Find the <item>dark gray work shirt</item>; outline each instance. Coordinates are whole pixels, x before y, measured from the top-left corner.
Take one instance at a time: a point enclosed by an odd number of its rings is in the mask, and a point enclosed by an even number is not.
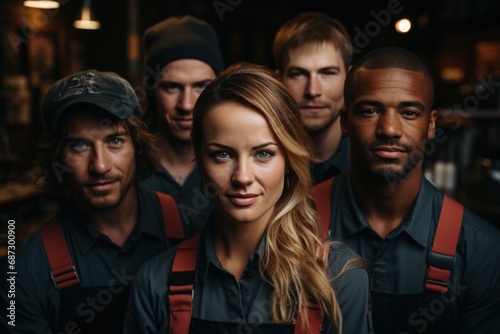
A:
[[[119,286],[127,287],[131,283],[142,264],[167,249],[168,245],[165,235],[165,229],[159,201],[154,193],[138,189],[139,217],[137,224],[123,246],[118,246],[88,223],[70,205],[63,206],[58,217],[82,287],[105,287],[112,286],[115,292]],[[58,323],[60,294],[53,284],[50,276],[51,272],[47,256],[44,249],[39,230],[18,246],[16,250],[15,303],[15,327],[8,325],[5,315],[6,306],[12,298],[8,298],[6,276],[7,270],[5,261],[1,262],[0,307],[4,313],[0,318],[1,333],[53,333]],[[82,315],[89,316],[93,311],[86,301],[81,301],[87,305],[82,309]]]
[[[391,231],[384,240],[372,229],[359,207],[349,182],[347,173],[341,173],[334,181],[331,194],[331,216],[330,227],[331,239],[341,240],[366,260],[370,269],[371,290],[374,295],[373,303],[374,313],[377,314],[375,293],[402,296],[423,293],[426,276],[427,264],[426,259],[433,241],[444,195],[424,178],[414,206],[398,228]],[[455,264],[450,281],[452,285],[448,294],[443,300],[452,301],[455,314],[451,317],[458,319],[459,333],[500,333],[500,231],[492,225],[465,209],[458,244]],[[421,334],[425,323],[424,318],[432,319],[441,305],[436,301],[436,305],[424,305],[431,314],[426,316],[417,308],[414,315],[409,321],[411,327]],[[388,313],[383,322],[391,322],[395,320],[393,315]],[[379,324],[374,315],[374,322],[376,333]]]
[[[187,237],[192,236],[198,233],[202,230],[211,214],[213,206],[203,193],[201,187],[202,181],[197,167],[191,172],[183,185],[178,184],[163,166],[159,166],[159,171],[153,174],[138,184],[144,188],[152,191],[156,191],[167,194],[173,197],[177,203],[180,214],[185,227],[188,227]]]
[[[211,223],[204,231],[200,239],[197,273],[197,279],[195,284],[193,317],[213,321],[223,321],[241,324],[242,333],[258,332],[258,328],[250,327],[249,323],[255,324],[271,322],[269,314],[269,303],[272,287],[262,279],[259,273],[258,260],[263,254],[265,246],[265,238],[262,239],[244,271],[239,281],[229,272],[223,268],[215,253],[213,232]],[[140,271],[133,285],[125,320],[125,333],[168,333],[169,317],[167,282],[177,246],[175,247],[146,263]],[[368,276],[366,270],[354,266],[333,283],[342,312],[344,324],[344,333],[370,333],[371,319],[367,314],[368,300]],[[338,274],[348,260],[357,256],[342,243],[331,243],[329,257],[329,266],[332,277]],[[330,333],[336,333],[334,329]]]
[[[315,185],[335,176],[344,171],[348,169],[350,161],[350,142],[348,137],[342,137],[339,147],[335,154],[327,160],[323,162],[319,163],[311,162],[310,167],[312,181],[314,186]]]

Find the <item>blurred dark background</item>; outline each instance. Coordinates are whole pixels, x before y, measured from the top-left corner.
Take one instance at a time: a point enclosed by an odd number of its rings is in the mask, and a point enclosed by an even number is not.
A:
[[[14,219],[27,226],[34,226],[54,212],[55,207],[40,187],[33,182],[32,169],[34,146],[41,136],[43,126],[39,109],[47,89],[60,78],[74,72],[89,68],[118,72],[137,88],[141,86],[143,54],[140,37],[148,27],[170,16],[189,14],[208,21],[218,32],[226,65],[242,60],[274,66],[271,50],[274,34],[283,23],[299,13],[307,11],[321,11],[341,21],[349,31],[355,47],[355,59],[365,52],[384,45],[402,46],[417,54],[429,67],[433,75],[436,88],[435,105],[440,111],[439,127],[445,132],[446,140],[429,152],[425,166],[428,177],[439,187],[491,222],[500,225],[500,22],[500,0],[383,0],[364,1],[346,0],[142,0],[93,0],[91,6],[102,27],[97,31],[75,29],[73,23],[82,7],[83,0],[59,0],[61,7],[54,10],[26,8],[21,0],[1,0],[0,5],[0,34],[1,38],[0,65],[0,240],[8,219]],[[397,33],[394,27],[396,20],[408,18],[413,25],[407,34]]]

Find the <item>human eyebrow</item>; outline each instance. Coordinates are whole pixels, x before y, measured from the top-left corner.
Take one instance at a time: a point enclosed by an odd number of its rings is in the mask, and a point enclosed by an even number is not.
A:
[[[172,80],[162,80],[158,82],[159,85],[164,86],[182,86],[182,84],[176,81]]]
[[[378,101],[374,100],[364,100],[357,102],[354,106],[354,110],[358,110],[363,107],[368,106],[372,106],[381,109],[385,108],[384,107],[382,103]]]
[[[260,144],[256,146],[255,146],[251,149],[255,151],[263,148],[264,148],[271,145],[278,146],[276,143],[272,142],[268,142],[266,143]]]
[[[212,80],[213,79],[206,79],[202,80],[192,83],[192,86],[203,86],[201,85],[205,86],[209,84]]]
[[[318,70],[318,72],[333,71],[339,71],[340,73],[341,69],[339,66],[326,66],[328,67],[323,67]]]
[[[89,138],[83,137],[73,136],[69,136],[71,137],[68,137],[64,140],[63,145],[68,145],[66,144],[71,143],[81,141],[90,141]],[[108,139],[114,137],[127,136],[128,138],[129,134],[127,131],[119,131],[108,135],[104,138]]]
[[[229,146],[225,145],[219,143],[213,142],[209,143],[205,146],[215,146],[225,149],[233,149]]]
[[[106,136],[107,139],[115,137],[128,137],[129,135],[130,134],[126,131],[121,131],[117,132],[110,134]]]
[[[63,146],[65,146],[72,143],[84,141],[89,141],[88,138],[78,137],[67,137],[63,142]]]
[[[399,108],[414,107],[420,110],[421,111],[425,111],[425,107],[423,103],[416,101],[404,101],[406,102],[401,102],[399,106],[401,107]]]
[[[302,74],[306,74],[310,72],[309,71],[301,67],[295,66],[291,66],[287,69],[286,73],[289,74],[293,72],[298,72]]]
[[[227,150],[234,150],[232,147],[222,144],[214,142],[210,142],[212,143],[207,144],[207,146],[214,146]],[[279,145],[273,142],[265,142],[267,143],[260,144],[256,146],[252,147],[252,150],[258,150],[268,146],[273,145],[277,146]]]

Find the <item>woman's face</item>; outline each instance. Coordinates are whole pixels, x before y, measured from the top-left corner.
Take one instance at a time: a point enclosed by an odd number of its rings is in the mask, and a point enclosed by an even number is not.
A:
[[[203,132],[200,156],[200,166],[204,180],[206,193],[211,199],[215,207],[216,220],[224,219],[231,222],[267,224],[272,216],[276,204],[283,192],[285,176],[285,155],[283,150],[266,119],[260,112],[235,102],[226,102],[209,110],[203,121]]]

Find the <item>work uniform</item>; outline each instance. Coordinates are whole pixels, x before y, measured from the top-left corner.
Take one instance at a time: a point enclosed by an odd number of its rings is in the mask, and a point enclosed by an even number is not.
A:
[[[310,169],[313,186],[335,176],[344,171],[349,167],[350,157],[350,142],[348,137],[342,137],[338,148],[335,154],[327,160],[323,162],[319,163],[310,162]]]
[[[138,221],[123,246],[116,245],[106,236],[94,228],[71,205],[63,206],[57,217],[81,284],[60,290],[56,289],[51,277],[51,270],[41,237],[40,232],[36,232],[17,247],[16,260],[16,292],[15,296],[16,314],[15,327],[7,325],[5,316],[0,317],[0,322],[3,332],[55,333],[63,332],[70,333],[95,333],[120,333],[123,320],[123,312],[125,308],[131,283],[140,267],[143,263],[169,248],[170,244],[166,237],[165,226],[159,200],[156,194],[138,188]],[[8,301],[5,285],[6,264],[3,260],[1,271],[1,307],[4,311]]]
[[[213,223],[210,223],[202,233],[199,246],[194,293],[194,304],[190,329],[190,333],[293,333],[293,325],[275,324],[271,323],[269,308],[269,302],[273,287],[260,276],[258,265],[259,258],[263,256],[265,245],[265,236],[260,242],[256,250],[250,258],[239,281],[229,272],[223,268],[215,253],[213,229]],[[168,280],[177,246],[145,264],[139,273],[132,289],[124,326],[125,333],[167,333],[169,326]],[[343,316],[344,326],[344,333],[369,333],[371,317],[367,311],[368,303],[368,275],[364,268],[354,267],[333,283]],[[342,243],[335,243],[330,246],[329,266],[332,276],[338,274],[348,259],[358,257]],[[325,319],[324,328],[329,328],[329,322]],[[336,333],[334,326],[329,333]]]
[[[423,289],[426,281],[427,259],[433,240],[443,200],[443,194],[424,178],[414,205],[399,227],[391,231],[384,240],[374,231],[361,211],[358,205],[346,173],[341,173],[333,182],[330,199],[331,203],[330,238],[336,240],[341,240],[366,260],[370,270],[374,332],[387,334],[396,333],[500,333],[500,231],[490,224],[465,209],[457,249],[455,264],[453,268],[448,292],[443,295]]]
[[[164,167],[160,166],[158,171],[139,183],[140,186],[146,189],[163,193],[168,194],[174,198],[177,204],[183,222],[189,229],[189,235],[194,235],[202,230],[206,223],[212,211],[213,207],[212,203],[205,197],[201,188],[202,183],[198,168],[194,168],[185,181],[183,185],[178,184]]]

